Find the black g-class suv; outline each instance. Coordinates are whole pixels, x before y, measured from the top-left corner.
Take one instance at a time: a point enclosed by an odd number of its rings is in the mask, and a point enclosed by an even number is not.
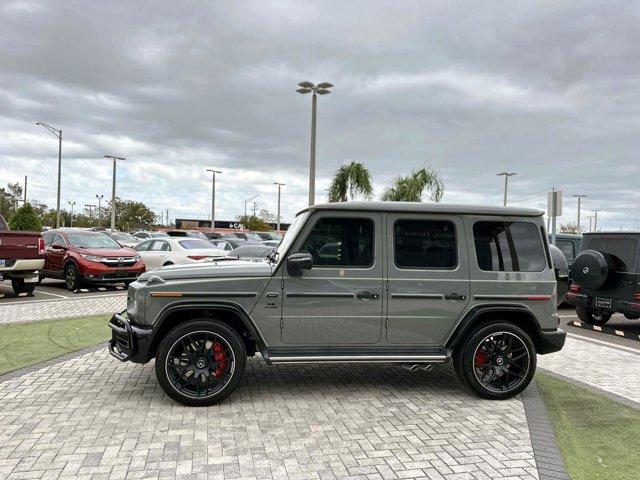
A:
[[[594,325],[603,325],[609,321],[614,312],[623,313],[627,319],[640,319],[640,293],[638,252],[640,244],[640,232],[595,232],[584,234],[581,250],[573,262],[572,273],[573,282],[566,296],[568,302],[576,307],[577,315],[581,321]]]

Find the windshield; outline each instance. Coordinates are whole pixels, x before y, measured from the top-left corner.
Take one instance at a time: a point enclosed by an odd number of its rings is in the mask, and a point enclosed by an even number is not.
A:
[[[209,242],[204,240],[194,239],[188,240],[182,240],[178,242],[183,248],[188,249],[214,249],[213,245]]]
[[[163,232],[156,232],[149,234],[154,238],[161,238],[170,237],[169,235]]]
[[[290,248],[291,244],[298,235],[298,234],[303,227],[309,214],[308,211],[298,215],[288,229],[285,234],[277,248],[276,252],[280,258]]]
[[[93,235],[87,234],[68,234],[67,236],[69,243],[73,246],[81,248],[107,248],[118,249],[122,247],[114,240],[110,237],[104,234],[97,234]]]
[[[136,238],[131,235],[124,233],[114,233],[111,235],[116,241],[130,242],[134,243],[138,241]]]

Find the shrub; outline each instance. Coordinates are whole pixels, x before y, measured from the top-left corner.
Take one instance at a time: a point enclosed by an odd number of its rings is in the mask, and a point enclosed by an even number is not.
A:
[[[16,211],[9,221],[9,227],[11,230],[30,231],[41,231],[42,227],[41,221],[33,208],[29,203],[26,203]]]

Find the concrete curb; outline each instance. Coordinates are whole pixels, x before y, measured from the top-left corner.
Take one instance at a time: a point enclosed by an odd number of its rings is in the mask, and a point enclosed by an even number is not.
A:
[[[571,480],[571,477],[567,474],[563,460],[561,456],[547,412],[537,383],[534,380],[521,394],[522,398],[535,460],[540,480]]]

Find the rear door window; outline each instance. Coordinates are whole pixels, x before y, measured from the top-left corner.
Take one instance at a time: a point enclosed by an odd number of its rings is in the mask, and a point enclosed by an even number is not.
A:
[[[456,241],[454,224],[448,221],[432,220],[407,220],[403,219],[395,221],[394,230],[394,249],[395,261],[398,268],[417,269],[452,269],[456,267],[457,263]]]
[[[476,254],[479,268],[485,271],[513,271],[536,272],[544,270],[546,266],[544,250],[540,231],[534,223],[526,222],[481,221],[475,223],[473,229]]]
[[[638,245],[638,239],[615,235],[606,236],[590,238],[586,248],[599,251],[610,254],[616,265],[616,270],[622,272],[631,271],[635,268]]]

